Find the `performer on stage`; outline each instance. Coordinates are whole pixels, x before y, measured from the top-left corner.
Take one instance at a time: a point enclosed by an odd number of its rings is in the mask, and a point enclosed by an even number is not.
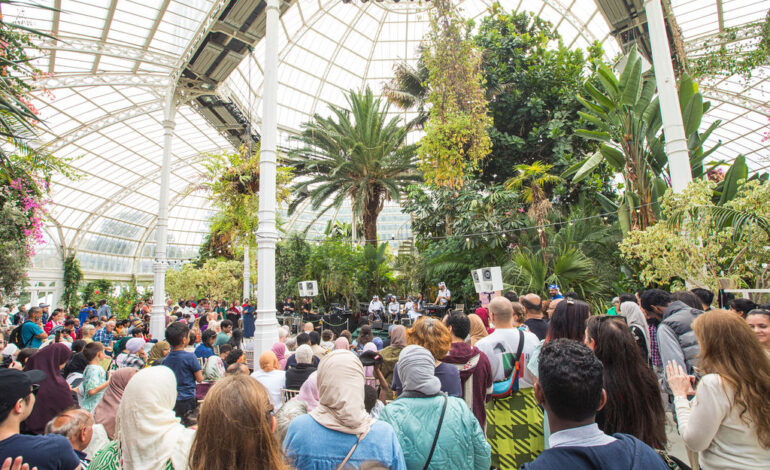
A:
[[[388,312],[391,318],[395,317],[397,321],[400,319],[400,305],[395,296],[390,296],[388,306]]]
[[[417,311],[417,303],[414,298],[411,294],[405,304],[404,309],[406,313],[411,320],[415,321],[420,315]]]
[[[435,302],[434,303],[441,306],[444,306],[448,304],[451,298],[451,292],[446,287],[445,282],[440,282],[438,285],[439,291]]]
[[[287,297],[285,302],[282,305],[282,310],[284,315],[291,315],[295,313],[295,305],[291,297]]]
[[[377,295],[374,295],[369,305],[368,312],[371,315],[375,315],[379,319],[381,319],[381,315],[385,313],[385,308]]]
[[[303,314],[313,314],[317,313],[313,310],[313,298],[311,297],[305,297],[303,301],[302,310]]]

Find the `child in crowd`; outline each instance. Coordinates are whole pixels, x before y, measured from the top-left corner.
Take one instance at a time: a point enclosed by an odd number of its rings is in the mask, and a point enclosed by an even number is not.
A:
[[[176,416],[182,418],[190,411],[198,407],[195,395],[196,389],[196,382],[202,382],[203,378],[201,365],[195,355],[184,350],[189,343],[189,328],[184,322],[173,322],[166,328],[166,339],[169,343],[172,350],[161,364],[168,367],[174,372],[177,382],[177,397],[174,409]]]
[[[83,354],[88,364],[85,369],[83,375],[82,390],[83,396],[80,403],[82,408],[92,412],[98,403],[100,402],[105,390],[109,384],[107,373],[100,363],[107,357],[105,353],[103,344],[99,342],[91,342],[84,347]]]

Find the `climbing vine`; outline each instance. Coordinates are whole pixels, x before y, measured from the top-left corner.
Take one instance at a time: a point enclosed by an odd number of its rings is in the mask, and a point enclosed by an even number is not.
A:
[[[450,0],[434,0],[430,18],[430,29],[428,33],[424,55],[425,64],[429,72],[428,77],[430,114],[418,152],[421,160],[420,165],[426,181],[440,186],[459,187],[463,185],[463,175],[468,172],[477,169],[482,159],[491,152],[491,143],[487,131],[492,124],[483,87],[484,83],[481,66],[481,52],[469,36],[471,24],[462,19]]]

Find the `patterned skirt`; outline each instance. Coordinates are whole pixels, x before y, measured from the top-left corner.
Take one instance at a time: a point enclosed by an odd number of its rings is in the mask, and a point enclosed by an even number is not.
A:
[[[525,463],[533,461],[543,450],[544,445],[543,430],[543,412],[537,403],[533,388],[520,389],[515,395],[501,399],[493,399],[486,404],[487,423],[486,430],[487,439],[491,446],[492,462],[493,467],[502,470],[515,470]]]

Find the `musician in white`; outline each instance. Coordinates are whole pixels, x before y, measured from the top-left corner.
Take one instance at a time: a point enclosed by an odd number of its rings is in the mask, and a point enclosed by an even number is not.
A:
[[[393,318],[399,319],[400,315],[400,305],[395,296],[390,296],[388,306],[388,312],[390,317]]]
[[[434,303],[441,306],[444,306],[448,304],[451,298],[451,292],[446,286],[444,282],[440,282],[438,285],[439,290],[437,296],[436,300]]]
[[[407,301],[405,304],[404,309],[410,319],[414,321],[418,318],[421,314],[417,312],[417,303],[415,301],[413,296],[409,296]]]
[[[374,295],[369,305],[368,312],[370,315],[373,314],[379,317],[379,316],[385,312],[385,308],[383,304],[379,299],[378,295]]]

